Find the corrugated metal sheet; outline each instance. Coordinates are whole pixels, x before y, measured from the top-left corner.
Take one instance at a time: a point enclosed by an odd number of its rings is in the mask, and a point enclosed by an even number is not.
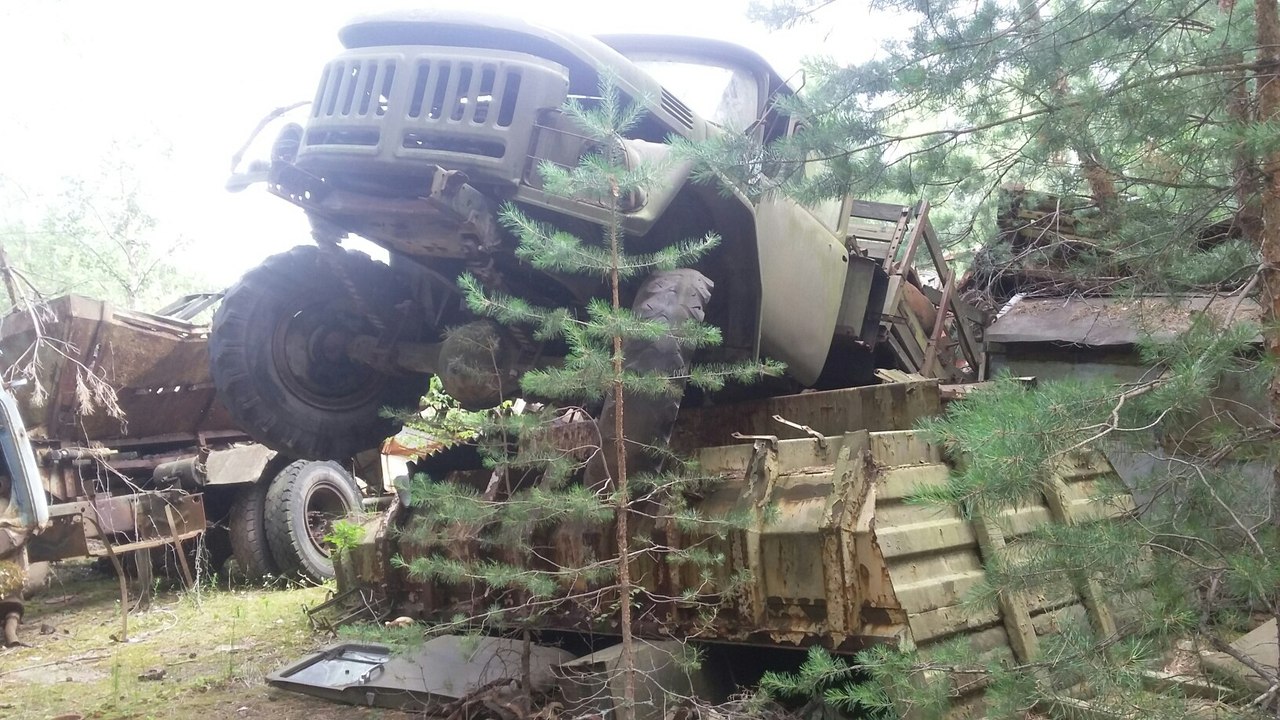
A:
[[[746,525],[719,538],[656,526],[641,513],[633,520],[635,537],[659,538],[672,547],[698,546],[724,556],[723,564],[709,569],[647,556],[638,557],[632,565],[633,580],[645,591],[638,595],[638,634],[660,637],[669,632],[696,633],[701,639],[779,646],[824,645],[844,652],[883,642],[926,647],[963,634],[981,652],[1004,653],[1026,662],[1033,655],[1037,636],[1054,632],[1065,617],[1085,613],[1084,594],[1003,599],[999,607],[977,608],[967,603],[969,590],[984,579],[984,558],[1045,523],[1085,521],[1113,517],[1133,507],[1127,495],[1104,499],[1098,480],[1113,473],[1103,456],[1091,455],[1071,459],[1045,486],[1058,488],[1040,500],[1009,508],[984,523],[964,516],[957,507],[906,502],[914,492],[946,482],[950,469],[935,446],[919,431],[868,432],[861,430],[822,439],[758,440],[753,444],[704,448],[696,454],[702,470],[723,480],[697,502],[705,517],[750,517]],[[535,545],[554,548],[552,560],[569,567],[585,558],[613,556],[612,534],[565,527]],[[427,615],[455,612],[474,601],[465,588],[400,579],[411,598],[430,599],[421,610]],[[433,547],[410,547],[402,540],[397,551],[407,559],[436,552],[461,559],[482,557],[485,551],[476,541],[480,528],[460,526],[445,532],[452,541]],[[539,616],[540,624],[567,629],[609,631],[591,623],[600,621],[555,611]],[[708,618],[697,603],[670,602],[688,591],[719,604],[718,613]],[[727,595],[735,577],[748,582]]]
[[[1009,344],[1014,343],[1054,342],[1097,347],[1131,345],[1148,336],[1158,339],[1171,337],[1189,328],[1195,316],[1205,314],[1221,322],[1231,315],[1240,298],[1218,295],[1214,296],[1151,296],[1140,298],[1098,297],[1014,298],[1002,310],[997,320],[986,332],[988,342]],[[1260,322],[1263,310],[1252,298],[1245,298],[1234,313],[1234,322]]]

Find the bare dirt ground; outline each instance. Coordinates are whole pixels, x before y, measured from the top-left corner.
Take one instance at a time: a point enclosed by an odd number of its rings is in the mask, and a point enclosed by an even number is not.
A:
[[[32,647],[0,649],[0,718],[31,719],[270,718],[274,720],[332,720],[354,718],[409,718],[406,714],[385,710],[345,706],[269,688],[263,676],[333,640],[312,630],[302,609],[324,601],[327,590],[321,587],[281,588],[207,586],[191,591],[158,591],[147,609],[130,614],[128,641],[122,642],[117,578],[86,565],[65,565],[56,569],[48,590],[28,603],[20,637]]]

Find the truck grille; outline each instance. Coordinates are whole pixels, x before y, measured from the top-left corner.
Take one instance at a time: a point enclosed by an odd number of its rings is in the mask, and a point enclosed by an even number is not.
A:
[[[522,76],[517,68],[500,68],[498,64],[444,59],[419,59],[410,64],[411,79],[407,88],[396,89],[397,60],[387,59],[341,59],[326,65],[312,108],[313,128],[306,137],[309,145],[342,145],[377,146],[381,138],[380,126],[369,123],[388,114],[402,111],[407,122],[400,139],[401,147],[409,149],[440,150],[495,157],[503,157],[506,148],[501,141],[474,137],[458,138],[433,132],[441,124],[510,127],[515,115]]]
[[[421,60],[416,64],[407,114],[409,118],[436,120],[445,119],[482,125],[490,121],[495,108],[497,108],[495,125],[507,128],[512,122],[520,85],[520,74],[513,69],[500,73],[496,64],[464,62],[445,60]]]
[[[336,60],[325,67],[312,107],[312,119],[365,121],[385,115],[390,108],[396,72],[396,62],[390,59]],[[318,134],[308,135],[308,143],[316,144],[376,145],[380,137],[376,128],[329,128]]]
[[[661,107],[688,129],[692,129],[693,125],[693,112],[681,101],[664,88],[661,93]]]
[[[408,46],[349,49],[324,67],[297,158],[298,166],[316,175],[381,172],[378,164],[393,164],[398,171],[411,174],[440,166],[465,170],[471,177],[504,183],[518,183],[523,173],[533,132],[533,120],[542,109],[560,107],[568,93],[568,71],[561,65],[536,57],[497,51]]]

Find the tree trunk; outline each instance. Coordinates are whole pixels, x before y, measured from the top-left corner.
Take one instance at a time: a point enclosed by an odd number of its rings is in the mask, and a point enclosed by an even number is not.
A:
[[[1261,197],[1262,225],[1258,240],[1262,263],[1261,275],[1264,312],[1264,333],[1266,350],[1280,359],[1280,247],[1280,151],[1272,151],[1261,159],[1262,180]],[[1257,99],[1257,123],[1268,123],[1280,120],[1280,14],[1276,0],[1257,0],[1255,8],[1257,31],[1259,69],[1255,75]],[[1273,422],[1280,421],[1280,372],[1271,379],[1269,395],[1269,415]],[[1280,463],[1273,467],[1273,504],[1280,504]],[[1272,614],[1280,622],[1280,597],[1272,597]],[[1280,530],[1280,508],[1272,507],[1271,516],[1273,525]],[[1277,703],[1276,717],[1280,719],[1280,703]]]
[[[617,582],[619,588],[621,641],[622,648],[619,671],[623,674],[623,697],[616,716],[621,720],[633,720],[635,708],[635,661],[632,630],[631,593],[632,588],[629,563],[629,510],[630,506],[624,428],[624,404],[623,381],[624,361],[622,335],[613,336],[613,391],[615,407],[614,443],[617,462],[614,484],[617,500],[616,540],[618,557]],[[621,309],[620,286],[621,238],[618,208],[619,189],[616,185],[612,188],[611,219],[608,232],[612,258],[610,278],[612,307],[616,313]]]

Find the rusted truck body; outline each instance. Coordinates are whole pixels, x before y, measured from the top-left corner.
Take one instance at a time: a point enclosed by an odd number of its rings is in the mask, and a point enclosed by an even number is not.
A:
[[[39,478],[38,467],[10,383],[0,383],[0,642],[5,648],[18,643],[17,629],[23,614],[25,596],[36,580],[29,571],[30,564],[25,555],[26,544],[49,525],[49,508]]]
[[[1110,494],[1114,472],[1102,456],[1079,454],[1064,460],[1040,501],[1007,508],[996,517],[969,518],[958,507],[906,502],[913,493],[945,482],[951,466],[935,444],[913,427],[918,419],[941,412],[938,381],[909,378],[876,386],[803,394],[683,413],[673,442],[693,455],[703,470],[720,481],[695,501],[705,517],[749,517],[746,525],[711,545],[727,559],[710,581],[690,563],[668,566],[655,554],[632,563],[632,575],[639,587],[636,632],[650,638],[690,637],[701,641],[791,648],[819,645],[844,653],[881,643],[924,648],[963,636],[981,653],[998,653],[1025,662],[1035,655],[1038,639],[1074,622],[1087,622],[1108,635],[1116,631],[1110,610],[1087,583],[1061,595],[1033,597],[1004,593],[995,607],[977,610],[965,604],[967,593],[985,577],[984,560],[1043,524],[1112,521],[1132,511],[1132,500],[1126,493]],[[379,519],[339,574],[340,586],[391,612],[437,621],[486,610],[485,595],[459,585],[413,580],[399,561],[443,550],[413,544],[398,531],[413,520],[414,509],[396,506]],[[539,614],[539,627],[615,636],[613,617],[567,609]],[[708,540],[650,526],[639,512],[633,520],[633,535],[678,547]],[[459,527],[456,542],[443,552],[469,558],[484,557],[474,529]],[[614,557],[611,532],[576,538],[578,543],[596,543],[595,557]],[[580,553],[581,548],[560,545],[547,558],[553,564]],[[731,594],[718,592],[742,576],[750,580]],[[679,602],[691,587],[699,593],[691,602]]]
[[[208,326],[188,319],[219,300],[216,295],[190,297],[157,314],[123,310],[105,302],[70,294],[28,311],[13,312],[0,320],[0,349],[7,380],[20,380],[24,386],[14,390],[31,444],[49,517],[24,545],[30,562],[143,553],[165,546],[177,548],[215,528],[207,537],[209,553],[215,567],[231,554],[250,575],[286,571],[275,563],[263,528],[245,525],[246,508],[261,522],[267,487],[293,460],[250,441],[218,400],[210,375],[207,344]],[[340,516],[359,507],[358,487],[347,475],[348,487],[332,492],[317,491],[304,511]],[[168,554],[177,571],[189,574],[182,551]],[[332,478],[344,471],[326,468]]]
[[[601,76],[611,77],[623,100],[643,107],[640,119],[613,141],[627,166],[661,168],[652,186],[622,198],[619,213],[629,252],[644,253],[714,232],[723,242],[686,271],[701,276],[706,292],[698,311],[722,333],[723,343],[699,350],[698,362],[741,361],[767,357],[786,363],[789,391],[847,387],[874,382],[875,368],[896,368],[954,380],[979,378],[978,327],[953,291],[952,275],[923,202],[914,206],[868,203],[848,195],[805,205],[778,193],[751,191],[778,183],[780,168],[760,167],[757,176],[732,190],[693,181],[692,162],[676,156],[667,140],[674,136],[693,141],[741,134],[746,142],[770,143],[803,130],[780,101],[794,91],[756,52],[730,43],[672,36],[580,36],[512,18],[445,9],[424,9],[360,17],[338,31],[345,49],[323,67],[304,124],[289,124],[278,135],[269,159],[232,183],[236,189],[262,179],[270,192],[306,211],[316,243],[268,259],[229,291],[212,328],[213,378],[229,410],[260,442],[307,457],[340,458],[395,431],[380,409],[412,404],[436,374],[450,394],[470,408],[490,407],[516,391],[523,372],[565,358],[567,345],[512,328],[494,328],[464,303],[458,280],[466,274],[492,292],[584,315],[591,300],[610,296],[602,280],[536,267],[516,253],[517,239],[497,218],[508,202],[536,220],[594,243],[611,213],[588,197],[564,198],[544,188],[540,166],[571,167],[598,150],[563,109],[568,100],[590,107],[601,103]],[[452,337],[467,328],[485,328],[494,345],[492,379],[482,384],[450,369],[475,363]],[[389,263],[377,263],[340,246],[349,234],[364,237],[388,251]],[[640,308],[651,276],[624,282],[620,302]],[[922,275],[913,265],[917,254],[933,262]],[[937,276],[937,289],[922,281],[925,273]]]
[[[194,480],[196,447],[226,447],[245,438],[217,403],[209,380],[204,338],[198,326],[166,316],[120,311],[105,302],[65,295],[38,312],[13,312],[0,325],[0,349],[9,377],[20,377],[27,382],[17,393],[51,510],[49,526],[27,544],[28,557],[34,562],[107,554],[106,541],[120,554],[190,540],[204,532],[207,516],[199,489],[183,482],[175,465],[168,478],[153,479],[157,467],[186,460],[187,480]]]

